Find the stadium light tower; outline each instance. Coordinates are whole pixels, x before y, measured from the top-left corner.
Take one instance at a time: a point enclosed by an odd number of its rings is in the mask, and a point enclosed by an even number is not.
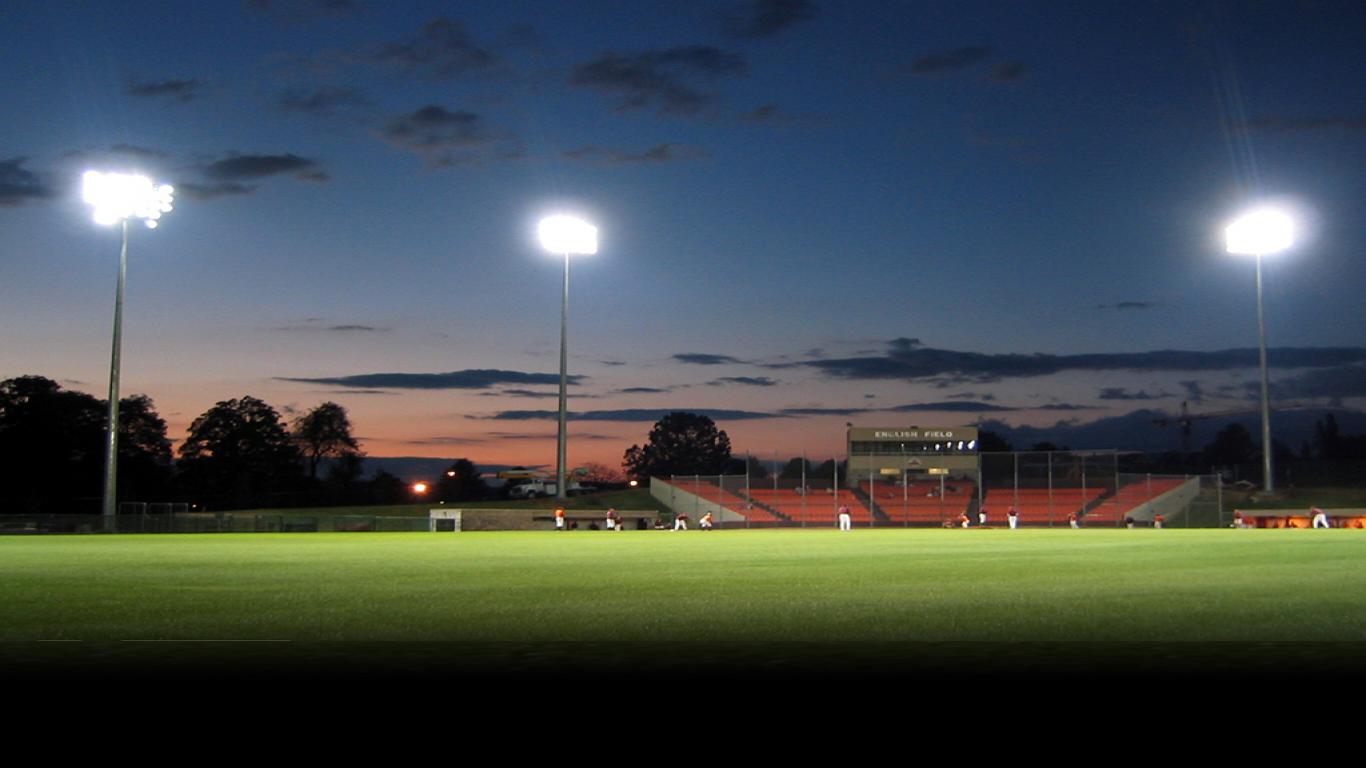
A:
[[[102,226],[121,224],[122,238],[115,306],[111,360],[105,470],[102,510],[107,528],[112,528],[116,511],[117,469],[119,418],[119,390],[122,313],[126,275],[129,219],[140,219],[148,228],[155,229],[162,215],[172,210],[173,188],[168,185],[156,185],[147,177],[133,174],[103,173],[91,170],[83,174],[83,200],[93,207],[93,219]]]
[[[563,297],[561,322],[560,367],[557,454],[557,500],[567,499],[566,472],[567,340],[567,318],[569,298],[569,283],[570,255],[592,255],[598,251],[597,228],[581,219],[565,215],[554,215],[541,220],[538,227],[538,234],[542,246],[546,251],[563,255],[564,263]]]
[[[1256,283],[1260,370],[1264,489],[1267,494],[1274,492],[1271,428],[1270,430],[1269,383],[1267,356],[1267,338],[1263,302],[1263,257],[1280,253],[1294,244],[1294,224],[1288,213],[1272,208],[1257,208],[1244,214],[1228,225],[1225,231],[1226,251],[1231,254],[1255,256],[1256,265]]]

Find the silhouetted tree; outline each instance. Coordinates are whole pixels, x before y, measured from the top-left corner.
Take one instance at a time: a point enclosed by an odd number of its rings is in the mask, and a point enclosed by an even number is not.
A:
[[[0,484],[0,512],[55,513],[95,513],[98,508],[95,502],[102,492],[108,403],[85,393],[64,390],[54,381],[38,376],[24,376],[0,382],[0,463],[5,481]],[[119,481],[120,499],[150,499],[164,496],[169,474],[169,448],[165,425],[146,396],[136,395],[120,400]]]
[[[461,458],[449,466],[436,483],[436,499],[451,502],[483,499],[488,494],[488,488],[476,466],[467,459]]]
[[[295,419],[293,423],[292,436],[307,464],[308,478],[317,480],[319,464],[325,459],[339,459],[347,455],[364,456],[352,434],[352,428],[345,408],[331,401],[321,404]]]
[[[625,453],[622,466],[630,477],[646,479],[652,476],[666,477],[670,475],[719,474],[725,469],[732,453],[728,436],[707,416],[684,412],[673,412],[660,419],[651,430],[647,444],[643,448],[634,444]]]
[[[1212,442],[1205,446],[1202,453],[1206,464],[1212,466],[1224,466],[1246,464],[1254,462],[1258,455],[1258,448],[1248,430],[1240,424],[1233,423],[1218,432]]]
[[[803,476],[804,470],[807,477],[811,476],[811,464],[804,458],[798,457],[790,459],[779,474],[779,479],[790,480],[800,480]]]
[[[981,431],[978,437],[978,452],[1009,452],[1013,450],[1011,443],[1000,435],[992,431]]]
[[[300,455],[274,409],[259,399],[245,397],[218,403],[192,423],[186,440],[179,450],[181,479],[185,488],[202,496],[202,501],[236,508],[276,505],[275,494],[292,489],[301,477]]]

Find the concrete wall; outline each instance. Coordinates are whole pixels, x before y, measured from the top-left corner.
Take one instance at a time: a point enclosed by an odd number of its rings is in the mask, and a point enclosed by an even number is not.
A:
[[[458,513],[461,523],[460,531],[554,530],[553,509],[518,509],[462,508],[442,511]],[[595,522],[602,528],[605,520],[605,510],[566,510],[566,519],[579,522],[581,529],[587,527],[588,522]],[[627,530],[635,529],[637,519],[645,518],[651,526],[659,514],[652,510],[618,510],[619,519],[623,521]]]
[[[660,478],[651,478],[650,483],[651,495],[658,500],[674,514],[686,514],[694,524],[704,514],[711,512],[716,522],[744,522],[747,518],[741,514],[725,508],[714,499],[706,499],[707,490],[716,493],[717,489],[716,485],[701,484],[702,496],[688,489],[693,486],[685,482],[674,484]]]
[[[1129,510],[1121,512],[1121,517],[1131,517],[1136,521],[1151,522],[1159,512],[1168,523],[1172,522],[1177,514],[1183,512],[1198,498],[1200,490],[1200,478],[1195,477],[1175,488]]]

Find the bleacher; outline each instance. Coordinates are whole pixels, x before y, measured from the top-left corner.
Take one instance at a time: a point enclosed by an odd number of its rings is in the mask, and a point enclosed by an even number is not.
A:
[[[939,497],[940,483],[934,482],[909,483],[904,490],[899,485],[875,489],[876,501],[879,508],[894,524],[919,524],[940,525],[945,521],[956,522],[962,514],[968,511],[975,498],[975,486],[958,480],[945,485],[943,499]]]
[[[794,489],[750,488],[750,495],[754,502],[766,506],[797,522],[831,524],[836,524],[838,506],[847,505],[850,509],[852,521],[856,524],[869,524],[873,518],[872,511],[850,490],[840,490],[836,496],[830,489],[808,489],[805,493]]]
[[[1105,488],[1056,488],[1050,489],[1023,488],[1019,489],[999,489],[989,492],[983,502],[988,509],[988,524],[997,525],[1007,523],[1007,511],[1013,505],[1017,508],[1019,525],[1031,525],[1066,524],[1070,514],[1081,515],[1107,492]]]
[[[766,523],[772,523],[783,522],[782,518],[740,494],[718,485],[714,478],[704,478],[699,481],[703,487],[699,494],[703,499],[720,504],[723,508],[741,515],[751,522]],[[687,485],[679,485],[686,489]]]

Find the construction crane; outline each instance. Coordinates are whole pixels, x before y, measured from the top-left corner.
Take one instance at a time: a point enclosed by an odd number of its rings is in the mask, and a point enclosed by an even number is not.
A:
[[[1187,401],[1182,401],[1180,416],[1154,418],[1151,422],[1158,426],[1165,427],[1174,423],[1179,424],[1181,428],[1181,450],[1186,453],[1191,450],[1190,444],[1193,421],[1232,416],[1260,413],[1260,408],[1244,408],[1214,412],[1196,413],[1190,413]],[[1293,403],[1273,407],[1272,411],[1285,411],[1303,409],[1305,405]]]

